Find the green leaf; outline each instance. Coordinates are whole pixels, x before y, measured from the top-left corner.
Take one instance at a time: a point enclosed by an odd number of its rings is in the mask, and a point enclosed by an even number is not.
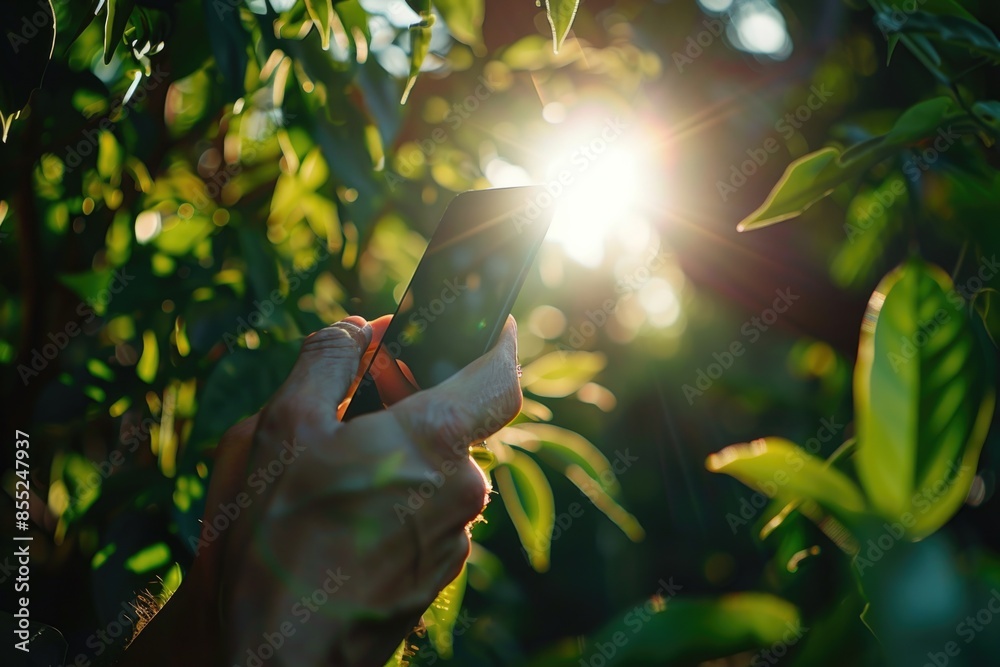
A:
[[[113,133],[108,131],[100,131],[97,160],[96,164],[98,173],[109,184],[116,187],[120,184],[121,171],[123,165],[124,153]]]
[[[95,19],[100,0],[52,0],[57,25],[55,51],[61,58],[67,54],[71,45]]]
[[[423,615],[423,621],[428,633],[429,638],[438,655],[449,660],[453,654],[453,635],[456,622],[458,618],[467,583],[468,570],[467,565],[462,567],[461,571],[457,577],[440,592],[430,607]]]
[[[182,472],[190,472],[205,448],[215,444],[225,431],[242,419],[258,411],[286,379],[297,357],[300,345],[295,343],[281,343],[254,350],[239,348],[223,357],[212,369],[198,397],[199,407],[189,441],[184,453],[185,458],[180,467]]]
[[[769,437],[728,447],[709,457],[705,465],[710,471],[728,474],[772,498],[776,497],[787,502],[794,500],[809,500],[842,518],[866,511],[866,503],[861,491],[850,478],[791,442],[782,438]]]
[[[11,124],[27,105],[33,90],[40,86],[49,61],[52,55],[56,36],[54,14],[50,0],[4,0],[0,5],[0,24],[3,28],[3,33],[0,37],[0,65],[4,74],[0,79],[0,138],[6,142]]]
[[[63,274],[56,276],[59,281],[91,305],[98,314],[103,314],[106,306],[106,299],[99,298],[108,288],[114,273],[110,268],[73,274]]]
[[[902,34],[927,37],[932,40],[967,50],[971,53],[989,58],[995,62],[1000,62],[1000,41],[988,27],[971,17],[936,15],[921,10],[907,14],[905,21],[893,22],[891,15],[882,20],[881,25],[886,26],[890,34]]]
[[[857,553],[858,546],[856,537],[842,522],[825,511],[813,500],[799,498],[777,506],[781,508],[767,520],[761,529],[759,536],[762,541],[773,533],[796,511],[811,521],[836,545],[845,553],[852,556]],[[857,438],[851,438],[843,444],[825,460],[824,467],[837,466],[837,470],[844,472],[857,448]],[[780,539],[778,549],[784,549],[790,546],[785,539]],[[855,530],[866,521],[863,517],[861,523],[851,525]],[[800,545],[798,549],[804,549],[806,545]]]
[[[254,295],[259,299],[270,299],[270,294],[279,288],[279,280],[278,263],[274,248],[262,233],[256,230],[244,228],[239,230],[240,250],[246,265],[245,274]]]
[[[950,98],[938,97],[915,105],[900,115],[892,129],[884,136],[866,141],[841,153],[837,148],[825,148],[797,159],[788,167],[763,204],[738,224],[737,231],[746,231],[763,227],[797,217],[814,204],[829,195],[838,187],[856,178],[903,147],[915,143],[932,134],[948,120],[957,117],[954,113],[954,105]]]
[[[332,0],[305,0],[306,9],[318,32],[319,33],[323,50],[328,50],[330,45],[330,37],[332,30],[332,22],[334,11]]]
[[[122,37],[127,26],[132,11],[134,7],[134,0],[106,0],[106,12],[104,46],[104,65],[110,64],[117,46],[122,42]]]
[[[143,345],[141,355],[136,367],[136,371],[139,378],[145,382],[151,384],[155,379],[159,365],[159,349],[155,333],[151,330],[146,330],[143,334]]]
[[[409,662],[407,658],[408,654],[407,650],[409,643],[409,639],[403,639],[384,666],[385,667],[408,667]]]
[[[912,258],[883,279],[871,297],[862,328],[854,380],[855,410],[859,447],[856,459],[859,478],[874,508],[887,518],[897,522],[908,513],[916,517],[910,531],[917,538],[936,531],[959,509],[969,490],[995,405],[995,395],[989,380],[993,357],[978,345],[965,304],[955,291],[951,280],[942,269]]]
[[[143,574],[157,569],[165,565],[169,562],[171,555],[169,548],[165,543],[160,542],[155,544],[148,546],[126,559],[125,564],[126,569],[138,574]]]
[[[548,397],[565,397],[577,391],[596,376],[606,366],[606,358],[602,353],[582,351],[557,351],[545,355],[535,360],[522,369],[521,387],[537,395]]]
[[[865,187],[859,189],[846,208],[846,220],[843,226],[847,241],[841,245],[830,265],[830,273],[839,287],[867,287],[876,276],[882,273],[887,267],[883,265],[886,248],[894,239],[903,223],[902,217],[911,210],[907,207],[908,196],[902,176],[897,172],[891,172],[890,176],[873,188]]]
[[[557,54],[571,28],[577,12],[580,0],[546,0],[546,9],[548,20],[552,30],[553,42],[553,51]]]
[[[963,8],[957,0],[920,0],[919,4],[922,11],[929,12],[935,15],[955,16],[974,20],[973,15]],[[907,9],[912,10],[914,6],[907,0],[890,0],[887,4],[890,9],[907,14]]]
[[[225,101],[232,102],[243,96],[246,92],[245,78],[248,61],[247,47],[249,36],[241,21],[239,11],[231,7],[229,11],[220,11],[217,0],[203,0],[205,23],[216,68],[222,80]]]
[[[551,488],[541,469],[529,455],[516,450],[511,450],[511,456],[495,469],[494,473],[502,499],[532,566],[538,572],[545,572],[549,566],[551,540],[555,516],[554,500]]]
[[[546,462],[558,467],[564,468],[570,465],[577,465],[608,494],[616,497],[620,494],[621,488],[609,461],[598,448],[578,433],[551,424],[531,423],[522,423],[514,427],[510,427],[504,431],[504,439],[518,447],[539,455]]]
[[[168,255],[181,256],[191,253],[199,243],[218,230],[208,217],[197,214],[188,219],[176,217],[158,234],[152,242],[157,248]]]
[[[991,341],[995,347],[1000,345],[1000,292],[992,288],[988,288],[983,290],[977,294],[974,300],[974,305],[977,312],[982,321],[986,331]]]
[[[946,122],[955,109],[955,105],[952,99],[948,97],[937,97],[919,103],[903,112],[896,121],[892,129],[884,137],[882,143],[884,148],[896,148],[916,143],[933,133]]]
[[[341,0],[335,4],[335,11],[353,43],[356,39],[352,29],[357,28],[362,34],[367,41],[371,41],[371,36],[367,13],[357,0]]]
[[[796,160],[790,164],[763,204],[738,224],[737,230],[742,232],[763,227],[797,217],[814,204],[828,195],[838,186],[859,175],[870,166],[859,161],[850,162],[849,168],[841,163],[839,150],[832,148],[825,148]]]
[[[485,45],[483,40],[482,29],[485,12],[485,0],[433,0],[433,5],[441,15],[452,35],[459,41],[471,46],[477,55],[485,55]]]
[[[115,374],[109,366],[99,359],[94,358],[87,361],[86,367],[92,376],[111,382],[115,381]]]
[[[984,101],[976,102],[972,107],[972,112],[978,120],[995,131],[1000,131],[1000,101]]]
[[[419,25],[410,28],[410,35],[411,51],[409,76],[399,104],[405,104],[411,91],[414,86],[422,64],[426,56],[429,51],[431,39],[431,29],[428,24],[426,27]]]
[[[643,604],[635,606],[589,638],[581,650],[576,643],[565,643],[538,656],[529,664],[533,667],[576,667],[581,664],[598,664],[593,658],[602,657],[600,664],[610,667],[622,665],[693,665],[716,659],[796,641],[808,630],[801,625],[797,609],[785,600],[762,593],[737,593],[713,599],[701,598],[663,597],[665,585],[661,584],[661,593]],[[616,648],[609,658],[600,648],[608,646]],[[637,609],[653,610],[651,614],[637,613]]]
[[[522,423],[514,427],[509,427],[502,432],[505,442],[538,455],[542,460],[556,468],[572,482],[610,519],[633,541],[641,541],[645,534],[637,519],[623,508],[616,500],[620,495],[621,488],[610,462],[598,448],[578,433],[549,424]]]
[[[529,35],[518,40],[504,49],[501,54],[501,60],[513,70],[536,70],[544,68],[552,62],[552,55],[548,52],[547,41],[541,35]]]

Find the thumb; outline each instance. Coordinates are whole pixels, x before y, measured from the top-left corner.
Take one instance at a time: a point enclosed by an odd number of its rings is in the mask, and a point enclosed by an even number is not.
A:
[[[283,398],[295,400],[315,400],[334,409],[345,397],[359,366],[361,357],[369,346],[372,336],[372,327],[363,317],[351,316],[309,335],[303,342],[298,358],[288,378],[277,394]]]
[[[522,404],[522,397],[517,374],[517,353],[516,324],[513,317],[509,317],[496,345],[488,352],[439,385],[416,393],[389,408],[406,431],[438,453],[449,458],[468,458],[468,445],[485,439],[498,431],[517,416]]]

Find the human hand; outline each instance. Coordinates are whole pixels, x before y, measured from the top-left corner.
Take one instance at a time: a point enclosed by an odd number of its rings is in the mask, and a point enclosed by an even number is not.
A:
[[[467,446],[498,430],[516,415],[522,401],[516,373],[516,327],[510,318],[495,348],[441,385],[409,396],[384,411],[340,423],[336,409],[357,382],[361,354],[371,355],[390,318],[381,318],[368,326],[361,318],[348,318],[308,337],[289,378],[260,413],[231,428],[220,442],[208,498],[206,523],[214,509],[229,502],[247,506],[228,531],[199,554],[194,565],[205,588],[216,591],[224,642],[220,654],[227,664],[253,664],[251,657],[265,658],[274,653],[268,664],[313,665],[382,665],[440,591],[460,572],[470,548],[467,526],[479,515],[487,499],[488,481],[469,457]],[[434,490],[417,511],[407,504],[413,490],[430,482]],[[281,474],[253,476],[270,468]],[[390,373],[375,382],[391,382]]]

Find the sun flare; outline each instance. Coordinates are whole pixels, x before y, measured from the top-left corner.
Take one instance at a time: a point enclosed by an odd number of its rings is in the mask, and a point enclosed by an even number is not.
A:
[[[560,244],[568,256],[587,266],[598,266],[603,259],[605,247],[610,239],[627,229],[629,222],[637,213],[644,190],[643,178],[645,171],[640,152],[627,146],[611,146],[602,154],[583,150],[573,153],[568,165],[564,159],[550,167],[550,177],[567,183],[565,191],[558,198],[548,240]]]

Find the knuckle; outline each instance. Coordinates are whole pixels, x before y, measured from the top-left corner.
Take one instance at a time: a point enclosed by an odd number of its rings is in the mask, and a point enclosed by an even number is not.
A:
[[[319,330],[307,336],[303,342],[301,350],[302,354],[307,354],[321,356],[333,355],[339,357],[347,353],[360,354],[361,346],[357,338],[345,327],[335,324]]]
[[[472,521],[480,514],[487,504],[489,489],[483,474],[475,463],[469,460],[468,465],[464,465],[452,481],[455,507],[462,512],[464,522]]]

